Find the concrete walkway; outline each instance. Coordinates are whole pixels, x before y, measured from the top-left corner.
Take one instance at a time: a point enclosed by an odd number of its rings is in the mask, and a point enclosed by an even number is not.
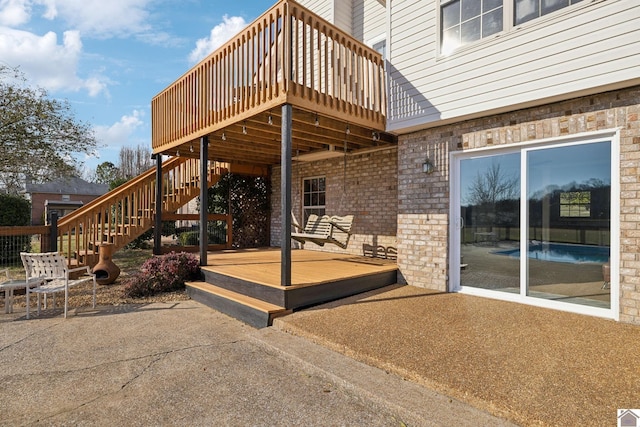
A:
[[[59,316],[24,320],[24,311],[0,316],[0,425],[207,425],[252,426],[303,425],[307,426],[504,425],[508,423],[461,402],[380,369],[369,366],[304,339],[272,328],[256,330],[191,300],[178,303],[104,307],[77,310],[66,320]]]

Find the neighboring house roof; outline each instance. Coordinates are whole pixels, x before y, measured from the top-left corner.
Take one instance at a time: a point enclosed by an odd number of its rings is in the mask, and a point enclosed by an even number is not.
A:
[[[26,192],[32,194],[36,193],[45,194],[57,194],[80,195],[103,195],[109,191],[109,186],[106,184],[91,183],[77,177],[72,177],[39,184],[28,182],[26,184]]]

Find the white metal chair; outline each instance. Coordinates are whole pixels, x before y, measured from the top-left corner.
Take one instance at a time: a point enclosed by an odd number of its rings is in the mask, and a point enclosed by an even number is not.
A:
[[[58,292],[64,292],[65,296],[64,307],[64,317],[67,318],[69,288],[84,283],[93,282],[93,296],[92,305],[95,309],[96,295],[96,286],[97,284],[95,275],[91,273],[90,267],[86,266],[77,268],[69,269],[65,257],[56,252],[50,252],[48,253],[21,253],[21,257],[26,273],[26,281],[35,280],[40,283],[34,288],[26,287],[26,318],[29,319],[30,311],[30,304],[29,297],[30,293],[35,293],[38,295],[37,306],[37,313],[40,314],[41,303],[40,302],[40,294],[45,294],[45,299],[44,303],[46,308],[46,298],[47,294],[53,294],[53,305],[55,309],[55,294]],[[83,271],[85,275],[75,279],[71,277],[74,273],[78,273]]]

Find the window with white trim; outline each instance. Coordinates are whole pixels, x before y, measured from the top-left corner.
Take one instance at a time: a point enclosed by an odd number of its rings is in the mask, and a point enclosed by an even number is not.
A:
[[[440,0],[440,44],[442,54],[448,54],[460,47],[507,30],[513,27],[559,10],[566,7],[582,2],[584,0]]]
[[[503,0],[451,0],[446,2],[442,2],[441,10],[442,34],[442,48],[443,52],[448,52],[452,51],[458,47],[497,33],[503,30]]]
[[[547,14],[582,1],[583,0],[515,0],[514,20],[515,26]]]
[[[326,185],[326,181],[325,177],[312,177],[303,179],[303,220],[305,225],[310,214],[315,214],[319,216],[325,215]]]

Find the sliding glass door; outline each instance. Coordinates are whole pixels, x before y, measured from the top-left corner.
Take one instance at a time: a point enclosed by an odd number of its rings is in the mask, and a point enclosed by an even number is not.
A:
[[[606,308],[610,307],[609,290],[604,288],[603,266],[609,262],[610,253],[611,199],[611,145],[608,141],[599,143],[572,145],[556,148],[535,149],[526,152],[528,226],[526,230],[528,244],[526,249],[528,296]]]
[[[518,250],[520,239],[520,153],[510,153],[469,158],[461,160],[460,241],[461,268],[460,275],[460,285],[507,292],[519,292],[520,268],[518,258],[501,256],[498,252],[506,250]]]
[[[563,303],[605,309],[611,308],[611,291],[608,274],[610,270],[612,214],[612,140],[597,140],[548,145],[534,145],[498,152],[462,153],[454,158],[455,181],[452,185],[453,203],[453,235],[458,245],[450,252],[455,259],[452,275],[453,287],[477,294],[503,295],[503,298],[548,301],[539,305]]]

